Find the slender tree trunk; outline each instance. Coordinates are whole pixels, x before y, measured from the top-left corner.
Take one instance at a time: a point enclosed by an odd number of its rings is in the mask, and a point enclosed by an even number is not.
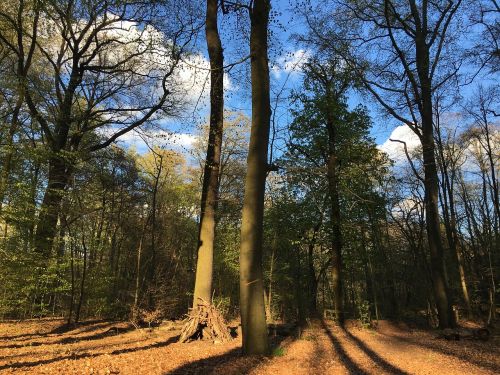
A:
[[[75,255],[74,246],[74,240],[70,238],[70,244],[71,258],[70,262],[71,272],[71,290],[70,303],[68,316],[67,325],[71,324],[71,320],[73,315],[74,304],[75,298],[75,276],[74,259]]]
[[[383,221],[385,230],[385,236],[383,236],[380,226],[376,220],[375,214],[369,213],[369,221],[372,222],[373,244],[378,253],[381,255],[384,266],[385,283],[389,292],[390,310],[386,310],[386,314],[390,317],[399,317],[399,305],[396,290],[397,290],[394,270],[393,265],[387,254],[386,249],[390,248],[391,244],[390,243],[389,226],[386,214]]]
[[[15,105],[12,115],[12,119],[10,127],[7,135],[6,146],[6,152],[2,162],[2,169],[0,175],[0,213],[2,212],[2,208],[3,202],[7,188],[9,178],[12,166],[12,160],[14,156],[14,137],[17,131],[19,124],[19,115],[24,99],[23,95],[20,95]]]
[[[313,239],[308,245],[308,283],[309,287],[308,300],[308,308],[309,316],[317,316],[317,297],[318,281],[316,275],[314,264],[314,250],[315,242]]]
[[[486,150],[490,172],[491,184],[491,193],[494,210],[495,214],[494,225],[496,240],[499,241],[499,231],[498,227],[500,223],[500,196],[497,176],[496,175],[494,156],[494,152],[492,148],[491,142],[491,138],[489,126],[487,119],[484,119],[485,124],[486,146]],[[498,247],[500,244],[497,243]]]
[[[294,294],[297,308],[297,318],[298,322],[302,325],[306,323],[306,317],[304,305],[303,285],[301,282],[302,278],[301,277],[302,274],[301,269],[301,253],[299,248],[297,248],[295,257],[293,257],[292,265],[293,269],[294,286],[295,292]],[[282,320],[285,321],[283,313],[282,315]]]
[[[83,256],[82,275],[80,287],[80,294],[78,303],[76,311],[75,320],[74,322],[77,323],[79,322],[81,314],[81,310],[85,296],[85,285],[87,270],[87,259],[88,253],[86,244],[85,239],[85,235],[82,231],[82,238]]]
[[[452,253],[456,258],[463,298],[466,306],[468,315],[471,316],[471,307],[464,267],[462,254],[459,248],[459,242],[457,230],[453,182],[454,170],[450,168],[451,161],[446,159],[439,123],[439,116],[437,116],[436,137],[436,144],[438,151],[438,158],[441,175],[442,207],[447,239],[449,247]]]
[[[366,283],[366,287],[367,298],[370,304],[371,316],[375,316],[375,318],[378,322],[379,318],[378,306],[376,284],[372,266],[371,258],[367,248],[367,243],[365,235],[365,230],[363,226],[360,226],[360,232],[361,244],[364,257],[364,270]]]
[[[276,232],[273,237],[272,244],[272,252],[270,262],[268,291],[267,295],[264,289],[264,298],[266,306],[265,305],[266,313],[266,317],[267,321],[273,323],[274,321],[273,317],[272,304],[273,288],[272,290],[273,282],[273,275],[275,258],[275,254],[277,243]]]
[[[223,51],[217,25],[218,0],[207,0],[206,23],[206,37],[211,69],[211,81],[210,104],[211,104],[209,137],[204,171],[198,244],[198,253],[194,294],[193,307],[197,304],[199,299],[211,302],[213,270],[213,256],[216,221],[215,216],[217,206],[219,174],[223,131],[223,110],[224,106],[223,97]]]
[[[163,154],[155,155],[155,165],[157,155],[159,159],[159,165],[157,165],[157,171],[154,184],[152,198],[151,221],[151,259],[148,272],[148,279],[150,290],[149,294],[148,299],[149,308],[153,310],[155,302],[153,296],[155,286],[154,281],[155,281],[156,259],[156,235],[157,221],[156,217],[157,211],[157,203],[158,191],[159,183],[163,167]]]
[[[264,200],[270,125],[270,92],[268,58],[268,29],[269,15],[271,6],[269,0],[255,0],[250,11],[251,25],[250,45],[251,61],[252,105],[252,123],[248,156],[241,230],[240,271],[240,304],[243,339],[243,353],[248,354],[267,354],[269,349],[263,294],[262,253]]]
[[[145,232],[147,219],[144,216],[143,220],[142,229],[137,252],[136,267],[136,276],[135,285],[134,300],[132,312],[132,319],[135,321],[137,318],[139,298],[140,288],[140,276],[141,262],[143,243]]]
[[[498,182],[495,167],[494,152],[492,148],[488,121],[485,117],[486,149],[490,172],[491,186],[490,193],[494,208],[493,228],[494,234],[494,243],[490,248],[488,255],[491,280],[491,289],[489,294],[490,304],[490,314],[488,319],[488,323],[490,322],[491,318],[496,319],[496,287],[495,268],[492,263],[491,254],[493,250],[496,254],[500,253],[500,198]]]

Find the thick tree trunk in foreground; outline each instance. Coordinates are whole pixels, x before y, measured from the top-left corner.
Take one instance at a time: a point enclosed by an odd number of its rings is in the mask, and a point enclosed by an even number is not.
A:
[[[270,124],[270,96],[267,37],[270,7],[270,0],[255,0],[250,11],[251,27],[250,47],[251,57],[252,107],[252,123],[250,141],[247,163],[247,169],[241,231],[240,272],[240,304],[243,339],[243,353],[248,354],[266,354],[269,350],[263,292],[262,251],[264,199]]]
[[[207,0],[206,27],[206,37],[211,69],[211,85],[210,100],[211,106],[209,135],[203,182],[200,222],[198,244],[198,253],[195,285],[193,306],[196,306],[200,298],[207,302],[211,302],[213,265],[213,259],[215,228],[215,214],[217,205],[219,176],[223,129],[223,51],[217,27],[218,0]]]

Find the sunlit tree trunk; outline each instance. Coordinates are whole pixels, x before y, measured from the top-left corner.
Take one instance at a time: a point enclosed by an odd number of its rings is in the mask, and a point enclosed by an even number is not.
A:
[[[218,0],[207,0],[206,25],[206,37],[211,69],[211,80],[210,103],[211,104],[209,138],[204,172],[198,244],[198,253],[195,284],[193,306],[197,304],[199,299],[211,301],[215,228],[216,224],[215,217],[218,195],[218,187],[223,129],[223,51],[217,26]]]
[[[269,350],[264,302],[263,287],[262,256],[264,198],[268,151],[270,123],[270,94],[268,56],[268,27],[270,7],[270,0],[255,0],[250,11],[251,25],[250,47],[251,59],[252,105],[252,124],[248,156],[241,230],[240,271],[240,305],[243,339],[243,353],[248,354],[266,354]]]

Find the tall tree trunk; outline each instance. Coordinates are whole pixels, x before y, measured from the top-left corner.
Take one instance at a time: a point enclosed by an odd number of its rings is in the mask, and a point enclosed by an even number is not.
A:
[[[49,161],[49,168],[48,185],[46,189],[40,210],[34,242],[34,246],[37,253],[45,259],[49,258],[51,254],[54,240],[57,233],[57,223],[64,191],[67,185],[69,178],[71,172],[64,161],[61,157],[54,156]]]
[[[74,240],[71,236],[71,232],[70,235],[70,253],[71,257],[70,261],[71,281],[71,286],[70,303],[68,316],[67,323],[68,325],[71,324],[71,320],[73,316],[74,305],[75,299],[75,289],[76,291],[75,282],[75,269],[74,265],[75,251]],[[67,228],[67,223],[65,223],[65,224]],[[69,233],[69,229],[68,227],[68,231]]]
[[[332,247],[332,285],[334,296],[334,303],[335,315],[338,325],[343,326],[345,321],[343,291],[343,278],[342,274],[343,270],[342,253],[342,241],[341,224],[340,199],[338,183],[339,182],[338,171],[339,166],[336,148],[337,137],[335,125],[332,118],[332,114],[329,113],[327,121],[328,139],[328,163],[327,167],[328,187],[330,199],[331,209]]]
[[[490,172],[491,186],[490,193],[494,208],[493,228],[494,234],[494,238],[493,245],[488,253],[489,265],[490,270],[491,288],[489,295],[490,303],[490,311],[488,321],[490,323],[491,318],[496,319],[496,285],[495,268],[492,263],[491,255],[492,251],[499,255],[500,251],[500,198],[498,182],[495,169],[496,167],[494,157],[494,152],[492,148],[490,130],[488,121],[485,115],[484,121],[486,140],[486,150]]]
[[[430,51],[425,39],[427,30],[421,30],[415,38],[416,56],[416,66],[420,84],[420,112],[422,124],[421,142],[423,151],[424,175],[425,206],[427,237],[430,254],[434,296],[438,311],[440,328],[449,328],[455,325],[447,281],[443,248],[441,240],[439,211],[438,204],[439,182],[435,157],[435,149],[432,100],[432,84],[430,72]]]
[[[464,264],[462,254],[459,248],[459,240],[457,230],[454,191],[454,175],[456,175],[456,169],[450,169],[451,161],[447,160],[444,152],[444,148],[439,123],[439,116],[436,116],[437,120],[436,133],[436,144],[438,151],[438,158],[441,175],[442,207],[448,245],[452,253],[456,258],[463,298],[466,306],[468,315],[471,316],[471,307],[468,289],[465,275]]]
[[[85,296],[85,285],[87,270],[87,260],[88,252],[85,239],[85,235],[83,231],[82,234],[82,242],[83,254],[82,275],[80,287],[80,294],[78,303],[74,322],[76,323],[80,322],[81,310]]]
[[[277,246],[277,234],[275,233],[273,237],[271,248],[272,248],[272,252],[270,260],[269,276],[268,293],[264,288],[264,297],[266,314],[266,318],[268,322],[272,323],[274,322],[273,315],[272,303],[273,291],[273,275],[275,259],[275,254]]]
[[[384,266],[384,276],[389,295],[390,305],[390,310],[386,310],[387,317],[399,317],[399,305],[396,291],[397,289],[393,264],[390,260],[387,254],[387,249],[391,248],[389,230],[389,226],[386,213],[384,216],[383,224],[385,229],[385,235],[384,237],[379,224],[375,219],[375,213],[369,215],[369,219],[372,223],[373,241],[374,247],[381,256]]]
[[[309,316],[314,317],[318,316],[317,305],[317,300],[318,284],[319,280],[314,266],[314,249],[316,245],[317,241],[317,236],[323,222],[323,218],[321,215],[320,221],[314,226],[312,235],[308,245],[307,261],[308,275],[308,308]]]
[[[317,299],[318,281],[315,270],[314,263],[314,251],[315,241],[311,241],[308,245],[308,255],[307,259],[308,267],[308,288],[309,286],[308,295],[308,310],[309,316],[313,317],[317,316]]]
[[[211,81],[210,104],[211,104],[209,137],[204,171],[198,244],[198,253],[194,294],[193,307],[197,304],[199,299],[211,302],[215,228],[216,224],[215,217],[218,195],[218,187],[223,129],[223,110],[224,106],[223,97],[223,51],[217,25],[218,0],[207,0],[206,23],[206,37],[211,69]]]
[[[271,6],[269,0],[255,0],[250,11],[251,25],[250,45],[251,61],[252,105],[252,123],[248,156],[241,230],[240,271],[240,304],[243,339],[243,352],[247,354],[266,354],[269,350],[263,293],[262,253],[264,200],[270,125],[270,92],[268,58],[268,29],[269,15]]]
[[[143,217],[143,222],[142,227],[141,234],[138,246],[136,262],[136,275],[135,286],[134,299],[132,311],[132,317],[133,321],[136,321],[138,317],[138,309],[140,289],[140,276],[142,252],[147,220],[146,217]]]
[[[295,291],[294,295],[297,309],[297,320],[301,326],[306,323],[306,314],[304,300],[302,278],[301,252],[299,247],[295,250],[296,256],[292,258],[291,264],[293,271],[294,287]],[[284,322],[285,320],[283,312],[281,317]]]
[[[427,234],[431,265],[431,272],[433,283],[434,296],[438,312],[439,324],[440,328],[448,328],[454,326],[453,314],[450,301],[445,269],[443,246],[441,241],[440,224],[438,205],[438,178],[434,152],[434,144],[431,129],[424,132],[422,139],[424,168],[425,201],[426,223]],[[432,122],[430,126],[432,130]]]
[[[371,317],[373,315],[378,322],[379,316],[377,294],[377,286],[376,284],[370,255],[367,248],[368,247],[367,240],[365,236],[365,230],[364,226],[360,226],[360,231],[361,245],[364,258],[364,268],[366,287],[366,293],[370,306]]]
[[[149,267],[147,275],[149,286],[148,301],[149,309],[153,310],[155,306],[154,294],[156,290],[155,280],[156,262],[156,248],[157,210],[157,200],[158,195],[159,183],[163,167],[163,154],[157,154],[153,151],[154,158],[157,171],[155,177],[154,185],[152,195],[151,222],[151,255]],[[157,162],[157,157],[159,160],[159,165]]]
[[[499,241],[499,235],[500,215],[500,202],[499,183],[496,174],[496,167],[494,157],[494,151],[492,147],[492,143],[488,120],[485,117],[484,122],[486,141],[486,152],[488,159],[488,166],[490,170],[491,186],[491,196],[494,208],[495,217],[494,218],[494,226],[496,241]],[[496,246],[500,246],[498,242]]]

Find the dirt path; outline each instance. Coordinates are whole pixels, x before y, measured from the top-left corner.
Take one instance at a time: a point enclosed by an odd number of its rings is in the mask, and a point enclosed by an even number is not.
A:
[[[303,332],[301,339],[295,340],[288,338],[281,342],[273,357],[241,357],[239,353],[240,339],[226,344],[215,344],[200,342],[185,344],[176,343],[178,332],[161,327],[150,332],[146,330],[137,330],[125,323],[107,322],[90,322],[67,332],[58,331],[61,321],[35,321],[19,323],[0,323],[0,373],[5,374],[195,374],[414,374],[500,374],[500,347],[495,339],[488,342],[457,341],[453,342],[435,339],[433,334],[421,331],[411,331],[384,324],[376,331],[351,328],[345,331],[319,322]]]

